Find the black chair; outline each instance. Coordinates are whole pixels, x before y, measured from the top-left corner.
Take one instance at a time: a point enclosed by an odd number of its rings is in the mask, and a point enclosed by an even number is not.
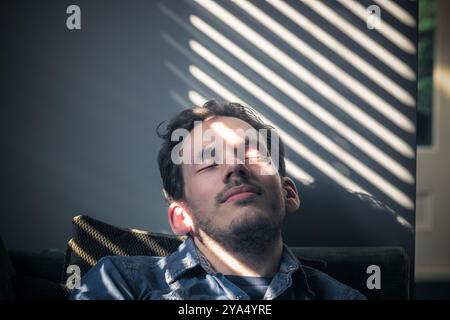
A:
[[[340,281],[360,291],[370,299],[410,299],[409,287],[410,281],[409,259],[404,249],[400,247],[290,247],[303,264],[320,270]],[[83,276],[103,256],[119,255],[126,256],[141,255],[166,256],[173,252],[186,237],[177,236],[130,229],[119,228],[86,216],[80,215],[73,218],[73,236],[69,242],[66,254],[64,270],[70,265],[78,265]],[[368,277],[367,268],[372,265],[379,266],[381,273],[381,289],[368,289],[367,284]],[[63,273],[62,282],[65,283],[67,275]]]

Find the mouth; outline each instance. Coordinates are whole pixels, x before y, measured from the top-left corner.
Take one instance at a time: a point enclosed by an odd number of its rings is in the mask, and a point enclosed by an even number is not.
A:
[[[225,202],[225,203],[230,202],[245,200],[251,197],[256,196],[257,196],[257,194],[253,192],[242,192],[229,197]]]
[[[239,201],[245,200],[261,195],[261,193],[258,188],[251,186],[245,185],[243,186],[235,187],[229,190],[224,196],[221,202],[224,203],[234,202]]]

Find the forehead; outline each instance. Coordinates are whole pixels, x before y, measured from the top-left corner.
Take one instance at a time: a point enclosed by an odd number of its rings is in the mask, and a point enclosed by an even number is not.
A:
[[[235,117],[225,116],[214,116],[204,120],[202,124],[204,129],[212,129],[218,131],[223,128],[228,128],[232,130],[242,129],[244,130],[256,130],[248,123],[240,119]]]
[[[198,125],[193,129],[191,130],[186,140],[187,141],[202,141],[202,145],[209,143],[212,135],[222,138],[224,144],[240,144],[246,132],[258,133],[256,129],[246,122],[238,118],[225,116],[214,116],[201,122],[201,129]]]
[[[183,165],[199,164],[194,159],[199,156],[204,155],[205,150],[215,150],[215,152],[231,148],[234,149],[247,144],[250,140],[255,142],[260,139],[259,131],[243,120],[234,117],[222,116],[213,116],[197,123],[196,125],[183,140],[181,149],[184,158]]]

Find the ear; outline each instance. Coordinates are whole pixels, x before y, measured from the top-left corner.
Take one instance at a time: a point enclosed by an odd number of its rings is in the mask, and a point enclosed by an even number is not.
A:
[[[184,208],[182,204],[176,202],[172,202],[168,209],[168,216],[169,222],[173,232],[178,235],[183,235],[189,233],[193,229],[193,225],[192,220],[189,214]]]
[[[286,213],[291,213],[295,211],[299,208],[300,204],[300,200],[298,192],[295,184],[293,180],[288,177],[281,177],[284,192]]]

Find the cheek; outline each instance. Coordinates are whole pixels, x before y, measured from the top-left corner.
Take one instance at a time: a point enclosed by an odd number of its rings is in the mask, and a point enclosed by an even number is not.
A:
[[[277,194],[282,192],[282,187],[280,179],[277,175],[262,175],[259,177],[261,182],[265,188],[272,192]]]
[[[207,203],[209,197],[211,197],[211,193],[215,190],[212,189],[214,185],[218,184],[214,181],[215,177],[207,174],[197,174],[192,172],[183,176],[184,180],[184,193],[188,201],[193,202],[206,201]]]
[[[191,203],[193,207],[200,208],[205,208],[213,206],[216,200],[217,195],[221,192],[221,183],[214,175],[199,175],[195,177],[192,177],[189,183],[185,184],[185,188],[186,196],[187,200]]]
[[[281,182],[278,176],[261,176],[261,181],[265,189],[266,193],[271,200],[273,207],[276,208],[282,206],[284,206],[284,191],[283,191]]]

